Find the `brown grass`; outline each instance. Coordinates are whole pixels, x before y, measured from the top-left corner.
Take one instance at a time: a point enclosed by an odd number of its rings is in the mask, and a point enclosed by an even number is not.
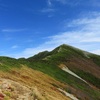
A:
[[[64,95],[59,91],[58,90],[57,87],[64,88],[67,88],[67,86],[57,81],[45,74],[41,72],[34,70],[32,70],[32,69],[25,66],[24,66],[20,69],[14,68],[9,72],[5,72],[5,73],[1,71],[0,72],[0,76],[1,78],[10,79],[14,81],[16,81],[30,88],[34,91],[34,94],[32,95],[39,96],[37,97],[41,100],[70,100],[69,98]],[[56,87],[54,85],[54,84],[58,86]]]

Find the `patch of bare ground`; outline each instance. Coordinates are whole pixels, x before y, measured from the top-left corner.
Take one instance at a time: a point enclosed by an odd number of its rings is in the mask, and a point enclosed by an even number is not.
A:
[[[95,77],[100,78],[100,67],[98,66],[94,63],[93,62],[93,61],[89,59],[83,59],[85,58],[82,59],[81,57],[81,59],[77,57],[73,57],[73,58],[69,60],[71,61],[67,61],[64,63],[68,68],[75,69],[76,68],[82,70],[86,72],[88,72],[95,76]]]
[[[9,72],[4,72],[0,71],[0,83],[1,81],[0,86],[1,88],[0,89],[1,93],[0,91],[1,98],[9,98],[7,99],[0,99],[1,100],[71,100],[71,99],[62,93],[56,88],[60,87],[63,88],[67,88],[67,85],[64,84],[57,81],[45,74],[41,72],[34,70],[33,70],[30,68],[23,66],[23,67],[19,69],[15,68],[13,69]]]
[[[28,88],[25,86],[24,86],[17,82],[7,79],[0,78],[0,100],[31,100],[35,97],[32,95],[32,91]]]

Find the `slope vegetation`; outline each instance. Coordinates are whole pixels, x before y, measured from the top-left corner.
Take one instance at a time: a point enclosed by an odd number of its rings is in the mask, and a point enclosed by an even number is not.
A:
[[[77,100],[99,100],[100,98],[100,56],[84,51],[81,50],[68,45],[63,44],[63,45],[60,46],[54,49],[53,51],[49,52],[47,51],[41,52],[38,54],[34,56],[27,59],[23,58],[17,59],[6,57],[0,57],[0,78],[1,78],[7,81],[9,78],[10,82],[13,82],[11,81],[19,83],[19,85],[27,87],[27,88],[30,92],[32,99],[29,100],[36,100],[34,99],[41,100],[71,100],[74,96],[76,99]],[[11,100],[15,100],[17,99],[13,99],[13,90],[10,94],[12,95],[5,95],[5,97],[7,96]],[[15,87],[14,91],[17,91]],[[64,70],[64,68],[66,69],[67,67],[67,70]],[[2,93],[2,89],[1,87],[1,91]],[[23,99],[19,99],[17,100],[21,100]],[[17,92],[22,92],[20,91],[19,91]],[[19,95],[18,95],[19,97],[21,96]]]

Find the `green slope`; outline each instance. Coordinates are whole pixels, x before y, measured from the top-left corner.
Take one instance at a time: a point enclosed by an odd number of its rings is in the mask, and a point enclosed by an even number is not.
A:
[[[16,67],[19,68],[21,67],[21,64],[16,60],[18,59],[8,57],[0,56],[0,70],[4,71],[8,71],[12,68]]]
[[[23,58],[17,59],[6,57],[0,57],[0,70],[5,71],[11,72],[10,71],[13,67],[19,68],[23,65],[29,66],[28,67],[42,72],[65,84],[67,84],[78,91],[81,91],[84,95],[89,97],[88,99],[91,100],[99,100],[100,98],[100,78],[96,76],[99,75],[100,75],[100,69],[99,71],[100,65],[100,56],[89,53],[85,51],[80,50],[71,46],[67,45],[64,44],[56,48],[52,51],[51,52],[45,51],[38,54],[34,56],[27,59]],[[85,83],[79,79],[71,75],[64,71],[60,68],[59,69],[59,64],[64,64],[72,71],[88,82],[95,87],[97,87],[98,88],[93,88],[89,85]],[[75,95],[79,96],[80,100],[84,100],[82,96],[81,98],[78,93],[75,93]],[[64,89],[67,91],[69,90]]]
[[[99,68],[100,56],[92,54],[93,53],[89,53],[85,51],[83,51],[81,50],[68,45],[64,45],[66,44],[62,45],[53,50],[54,51],[48,52],[42,52],[30,58],[28,58],[28,60],[30,63],[30,67],[37,70],[41,71],[51,76],[60,81],[68,84],[77,89],[77,88],[81,90],[85,93],[89,95],[91,95],[89,96],[95,99],[93,100],[98,99],[99,99],[100,92],[99,92],[96,90],[94,90],[89,86],[85,83],[69,74],[61,70],[58,66],[58,65],[62,63],[68,66],[70,70],[71,70],[88,82],[93,85],[97,87],[98,88],[100,88],[100,79],[97,77],[91,72],[94,72],[89,70],[90,69],[96,66],[96,67],[95,70],[97,70],[99,69],[96,69],[98,67]],[[89,66],[88,70],[84,71],[86,70],[82,70],[85,68],[79,69],[77,67],[77,65],[80,66],[85,67],[86,64],[86,68],[87,67],[89,62],[89,64],[91,63],[91,65],[89,65]],[[77,60],[81,61],[83,63],[85,64],[79,64],[78,63],[78,62]],[[73,61],[73,59],[74,59],[77,58],[76,62]],[[75,65],[73,63],[73,62],[77,64]],[[37,60],[39,57],[39,61]],[[33,58],[38,58],[36,59]],[[90,66],[92,65],[92,67]]]

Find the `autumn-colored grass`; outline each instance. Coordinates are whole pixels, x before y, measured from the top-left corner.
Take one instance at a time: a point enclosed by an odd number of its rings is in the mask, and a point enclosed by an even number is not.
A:
[[[0,71],[0,77],[3,78],[8,79],[19,82],[20,83],[32,89],[33,89],[34,93],[34,95],[38,96],[38,98],[40,98],[42,100],[63,100],[61,99],[66,100],[71,100],[63,94],[53,85],[51,84],[55,84],[59,87],[63,88],[67,88],[67,86],[55,80],[47,75],[44,74],[44,73],[34,70],[33,70],[30,68],[23,66],[20,70],[17,68],[13,68],[10,72],[6,72]]]

